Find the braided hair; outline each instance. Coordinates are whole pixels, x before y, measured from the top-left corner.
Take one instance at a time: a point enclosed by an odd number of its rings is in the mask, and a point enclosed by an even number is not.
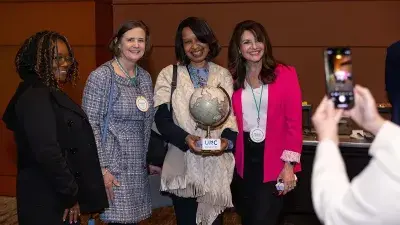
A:
[[[57,41],[60,40],[64,42],[68,49],[70,58],[74,59],[74,54],[70,45],[68,42],[66,37],[54,31],[41,31],[26,39],[25,41],[16,54],[15,61],[16,70],[22,79],[25,73],[35,73],[42,82],[47,86],[51,88],[60,89],[59,85],[54,75],[53,68],[53,62],[57,53]],[[78,78],[78,63],[74,60],[73,60],[67,71],[65,82],[69,82],[75,85]]]

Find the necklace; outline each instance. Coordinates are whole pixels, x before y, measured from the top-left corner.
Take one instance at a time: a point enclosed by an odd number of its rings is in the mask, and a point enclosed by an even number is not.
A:
[[[135,72],[134,76],[130,77],[128,71],[125,70],[122,65],[116,57],[115,60],[118,66],[124,74],[130,81],[132,85],[136,87],[137,85],[137,65],[135,65]]]

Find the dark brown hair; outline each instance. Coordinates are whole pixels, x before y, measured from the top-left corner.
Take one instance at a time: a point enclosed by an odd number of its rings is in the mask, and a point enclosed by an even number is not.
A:
[[[69,52],[69,56],[73,59],[69,67],[65,81],[75,84],[78,77],[79,70],[78,69],[78,64],[75,59],[72,49],[65,36],[53,31],[41,31],[26,39],[16,55],[15,60],[16,71],[23,80],[26,73],[35,73],[45,85],[51,88],[59,88],[59,85],[53,73],[53,62],[57,53],[57,41],[60,40],[66,44]]]
[[[244,84],[246,76],[246,59],[241,55],[240,50],[241,38],[242,34],[246,31],[252,32],[257,40],[263,43],[265,47],[264,51],[264,55],[262,59],[262,68],[260,74],[260,80],[265,84],[273,83],[276,78],[275,69],[280,62],[275,59],[272,53],[272,46],[268,35],[264,27],[259,23],[251,20],[247,20],[241,22],[237,24],[235,28],[229,43],[228,52],[228,66],[229,70],[233,77],[234,81],[234,89],[244,88]]]
[[[190,64],[190,60],[187,56],[184,49],[182,36],[182,32],[185,27],[189,27],[195,35],[199,41],[205,44],[208,44],[210,50],[206,58],[207,61],[211,61],[220,53],[221,47],[214,33],[205,20],[195,17],[188,17],[180,23],[177,29],[175,39],[175,50],[176,60],[180,63],[184,65]]]
[[[150,35],[150,31],[146,24],[143,21],[139,20],[132,20],[126,22],[122,24],[118,30],[114,35],[111,40],[109,45],[109,49],[114,56],[120,56],[120,50],[119,45],[123,36],[126,32],[135,28],[140,28],[144,30],[146,39],[145,42],[145,54],[149,52],[151,48]]]

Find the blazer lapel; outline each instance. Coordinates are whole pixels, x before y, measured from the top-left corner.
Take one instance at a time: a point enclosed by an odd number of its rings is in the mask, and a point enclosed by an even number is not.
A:
[[[275,122],[271,119],[274,118],[274,114],[276,110],[276,102],[277,100],[275,96],[276,90],[276,83],[273,83],[268,85],[268,93],[267,112],[267,116],[265,138],[266,140],[269,135],[268,134],[269,129],[267,129],[271,126],[268,126],[272,124]]]
[[[243,120],[242,103],[242,90],[244,89],[238,89],[234,96],[235,105],[234,103],[233,107],[236,107],[236,115],[235,115],[238,119],[238,123],[240,124],[237,124],[239,129],[239,131],[243,131]]]
[[[66,108],[75,112],[82,117],[86,118],[87,117],[84,111],[80,108],[78,104],[77,104],[69,97],[64,93],[60,91],[51,91],[52,95],[57,103],[65,108]]]

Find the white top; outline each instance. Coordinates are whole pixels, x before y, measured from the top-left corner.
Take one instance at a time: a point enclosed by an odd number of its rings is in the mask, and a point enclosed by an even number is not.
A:
[[[356,177],[350,183],[346,170],[344,162],[338,147],[332,140],[323,140],[318,144],[312,175],[312,197],[315,210],[319,218],[326,225],[396,225],[400,224],[400,140],[400,127],[388,121],[380,129],[369,150],[369,154],[373,157],[367,167]]]
[[[256,106],[252,91],[252,88],[245,79],[245,88],[243,89],[241,98],[242,98],[243,123],[243,130],[246,132],[250,132],[253,128],[257,127],[258,110],[257,109],[260,103],[260,97],[262,88],[263,90],[260,112],[260,128],[265,131],[266,130],[267,120],[268,96],[268,85],[264,85],[259,87],[260,88],[253,89],[255,98],[258,105]]]

